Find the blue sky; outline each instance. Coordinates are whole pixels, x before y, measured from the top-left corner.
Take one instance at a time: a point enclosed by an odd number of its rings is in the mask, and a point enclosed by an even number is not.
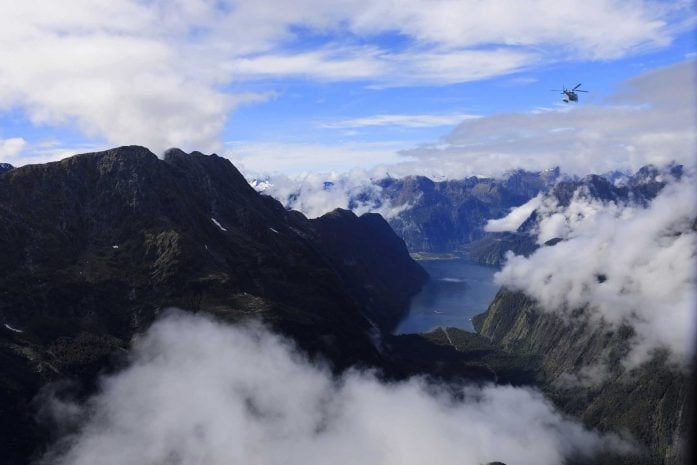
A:
[[[505,1],[343,0],[338,2],[265,0],[207,1],[203,0],[149,1],[67,0],[59,6],[47,1],[27,2],[27,6],[0,0],[0,158],[17,165],[53,160],[75,153],[126,144],[146,145],[158,154],[170,146],[226,155],[245,171],[292,173],[366,168],[412,160],[419,147],[448,144],[460,124],[475,124],[470,120],[541,111],[567,111],[552,89],[581,82],[590,93],[582,95],[580,105],[604,111],[628,80],[688,60],[695,52],[695,12],[691,2],[591,0],[579,11],[576,2],[538,0],[526,2]],[[675,89],[691,97],[693,89]]]

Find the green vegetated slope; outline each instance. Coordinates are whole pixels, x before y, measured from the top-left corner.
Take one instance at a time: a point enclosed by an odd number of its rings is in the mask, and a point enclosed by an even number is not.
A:
[[[630,327],[602,328],[584,322],[583,312],[579,312],[573,321],[565,321],[557,315],[542,312],[533,301],[523,294],[502,289],[485,313],[476,317],[474,322],[478,333],[499,349],[534,361],[535,383],[566,413],[579,417],[588,426],[605,431],[628,432],[640,443],[640,455],[630,457],[607,457],[599,463],[684,464],[693,385],[694,381],[686,371],[667,363],[666,353],[656,353],[651,360],[633,369],[625,370],[620,362],[628,349],[632,332]],[[599,367],[602,360],[607,361],[605,375],[598,380],[581,382],[578,378],[581,368],[591,366]]]

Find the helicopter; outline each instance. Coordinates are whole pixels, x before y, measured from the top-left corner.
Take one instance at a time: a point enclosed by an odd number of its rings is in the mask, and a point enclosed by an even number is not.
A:
[[[565,103],[574,102],[578,102],[578,96],[576,92],[589,92],[578,88],[582,85],[580,83],[571,89],[567,89],[563,86],[561,90],[557,89],[553,89],[552,91],[559,91],[566,96],[562,99]]]

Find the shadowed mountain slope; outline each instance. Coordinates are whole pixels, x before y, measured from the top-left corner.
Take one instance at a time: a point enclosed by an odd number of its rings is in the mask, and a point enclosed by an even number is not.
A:
[[[401,318],[409,298],[424,282],[427,274],[409,257],[405,245],[381,218],[371,215],[361,217],[339,211],[313,221],[296,212],[287,212],[275,199],[257,194],[229,161],[218,156],[169,150],[162,161],[144,147],[128,146],[103,152],[79,155],[54,163],[17,168],[0,175],[0,367],[3,375],[0,387],[0,447],[6,464],[24,463],[44,434],[32,420],[31,400],[45,382],[65,378],[79,379],[85,393],[91,389],[98,373],[114,365],[119,349],[127,348],[132,337],[147,328],[160,311],[171,306],[211,313],[230,322],[256,316],[291,337],[312,354],[321,353],[338,368],[358,363],[374,363],[380,358],[373,339],[381,331],[389,331]]]

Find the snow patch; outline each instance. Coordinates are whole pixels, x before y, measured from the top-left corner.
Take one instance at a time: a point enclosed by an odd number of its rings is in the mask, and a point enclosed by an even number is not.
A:
[[[211,218],[212,222],[222,231],[226,232],[228,230],[222,226],[215,218]]]
[[[6,329],[7,329],[14,332],[19,333],[23,333],[23,330],[18,329],[13,327],[10,325],[6,323],[4,325]]]

